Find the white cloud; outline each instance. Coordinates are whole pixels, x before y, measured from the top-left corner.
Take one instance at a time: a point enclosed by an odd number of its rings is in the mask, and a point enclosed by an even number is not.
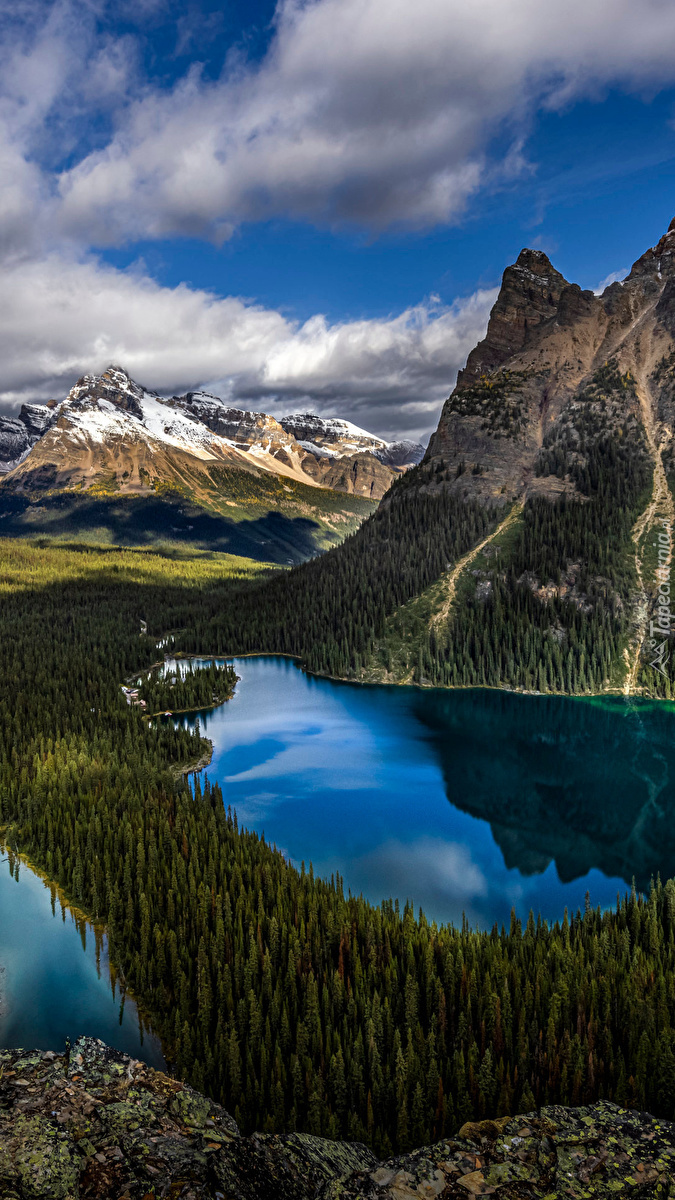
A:
[[[392,881],[395,880],[395,892],[400,897],[408,897],[428,911],[441,912],[444,919],[457,919],[462,908],[487,896],[488,888],[484,873],[472,859],[469,848],[465,845],[438,837],[424,836],[405,842],[395,839],[386,841],[367,854],[353,860],[350,864],[350,876],[371,895],[378,894],[388,898],[392,893]]]
[[[12,193],[0,208],[0,235],[16,237],[16,193],[26,196],[25,236],[68,237],[80,246],[186,234],[226,238],[237,224],[280,215],[324,224],[353,223],[375,229],[402,223],[422,227],[455,220],[478,189],[527,169],[522,137],[536,108],[560,106],[582,96],[596,97],[608,86],[652,90],[675,79],[675,6],[668,0],[537,0],[311,0],[279,0],[272,39],[264,60],[251,64],[231,53],[218,80],[205,78],[198,63],[169,90],[143,81],[135,39],[97,35],[92,8],[63,1],[27,8],[25,20],[8,26],[0,0],[0,143],[19,158],[3,170],[0,185]],[[496,135],[504,149],[496,157],[489,151]]]
[[[595,295],[602,295],[605,289],[613,283],[623,281],[629,273],[630,268],[623,268],[610,273],[602,280],[601,280],[593,290]]]
[[[339,413],[384,435],[428,431],[469,349],[482,334],[492,294],[485,292],[446,308],[429,301],[386,319],[330,324],[319,315],[298,326],[276,311],[182,287],[168,290],[141,274],[114,272],[91,257],[91,246],[182,234],[226,238],[237,224],[280,215],[330,225],[348,222],[375,230],[400,223],[423,227],[456,219],[476,191],[527,169],[522,137],[532,113],[611,86],[652,89],[675,78],[675,6],[667,0],[515,0],[279,0],[269,51],[260,63],[229,56],[219,80],[207,80],[197,64],[170,90],[144,80],[135,39],[99,34],[94,19],[105,4],[0,0],[0,261],[3,265],[0,404],[63,391],[77,374],[117,358],[149,386],[168,391],[212,382],[238,402],[278,412],[291,406]],[[504,148],[500,157],[490,151],[496,134]]]
[[[484,331],[495,292],[486,290],[446,308],[434,300],[389,318],[332,324],[319,315],[300,326],[275,311],[233,297],[221,298],[186,287],[164,288],[145,275],[118,271],[93,259],[79,261],[54,253],[46,258],[5,264],[0,300],[1,405],[7,409],[21,400],[62,396],[79,375],[117,361],[146,386],[164,393],[206,386],[243,407],[255,407],[281,415],[290,408],[309,407],[318,412],[340,415],[385,436],[417,435],[432,428],[459,366]]]
[[[613,84],[634,89],[657,86],[675,78],[675,5],[665,0],[571,0],[472,0],[286,0],[279,0],[274,37],[263,63],[248,65],[231,59],[218,82],[205,81],[195,69],[171,93],[153,92],[131,103],[111,142],[60,175],[60,228],[103,244],[141,236],[196,234],[226,238],[235,224],[279,215],[325,223],[354,222],[377,229],[399,221],[423,227],[453,220],[480,186],[516,169],[521,155],[507,151],[502,161],[490,161],[486,148],[495,133],[517,146],[524,121],[538,106],[555,107]]]

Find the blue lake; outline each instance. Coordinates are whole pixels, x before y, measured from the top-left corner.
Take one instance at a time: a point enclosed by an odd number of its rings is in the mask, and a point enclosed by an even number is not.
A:
[[[3,852],[0,856],[0,1046],[63,1050],[65,1039],[86,1035],[101,1038],[112,1046],[161,1069],[164,1063],[159,1040],[144,1028],[134,1001],[123,991],[110,968],[104,931],[60,902],[58,892],[23,863]]]
[[[357,686],[308,677],[291,660],[261,657],[234,660],[240,680],[234,698],[216,710],[198,715],[202,731],[215,743],[209,778],[218,781],[241,823],[262,833],[296,863],[311,861],[316,874],[341,873],[348,888],[375,901],[390,897],[411,900],[435,920],[460,923],[463,915],[483,927],[508,921],[512,906],[525,918],[530,908],[550,919],[583,905],[587,890],[593,905],[610,906],[635,876],[638,888],[647,889],[651,875],[675,876],[675,705],[619,698],[585,699],[524,695],[488,690],[449,691]]]

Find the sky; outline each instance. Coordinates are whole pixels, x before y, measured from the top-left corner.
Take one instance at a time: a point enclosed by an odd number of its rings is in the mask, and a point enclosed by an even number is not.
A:
[[[21,402],[63,397],[80,374],[118,363],[143,385],[166,395],[205,387],[240,407],[282,415],[303,410],[344,417],[385,438],[427,438],[471,348],[483,334],[504,267],[527,245],[544,250],[568,279],[594,289],[626,273],[634,260],[664,232],[675,212],[675,6],[671,0],[389,0],[78,0],[0,0],[0,411],[17,411]]]

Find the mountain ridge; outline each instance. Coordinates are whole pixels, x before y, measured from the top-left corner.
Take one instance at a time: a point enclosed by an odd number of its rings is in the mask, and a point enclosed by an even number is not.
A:
[[[19,489],[41,484],[48,462],[56,468],[52,473],[56,486],[88,486],[104,473],[113,474],[119,491],[147,492],[146,474],[151,477],[155,469],[164,481],[190,469],[189,458],[247,469],[267,471],[315,486],[381,499],[396,472],[420,460],[424,449],[415,443],[389,443],[338,418],[324,419],[308,413],[299,418],[312,429],[312,439],[303,443],[294,436],[294,416],[278,421],[267,414],[233,408],[217,396],[198,391],[164,398],[135,383],[124,369],[113,365],[100,375],[82,375],[62,402],[22,407],[18,418],[0,418],[0,453],[6,482]],[[329,459],[348,459],[349,470],[337,473]]]
[[[432,435],[424,461],[456,470],[462,461],[480,460],[480,482],[464,480],[450,486],[503,500],[551,491],[579,491],[558,471],[559,484],[546,483],[539,458],[547,440],[552,441],[562,415],[595,372],[612,360],[622,375],[629,371],[643,397],[618,415],[644,418],[651,408],[656,418],[665,419],[655,394],[654,371],[670,345],[675,327],[675,220],[655,247],[648,249],[635,263],[624,281],[611,283],[600,296],[565,280],[542,251],[522,250],[515,264],[505,269],[500,290],[489,320],[486,336],[470,353],[455,388],[444,405],[436,432]],[[675,412],[669,397],[668,421],[671,426]]]
[[[415,443],[389,443],[336,418],[328,421],[310,414],[302,415],[305,425],[311,420],[313,441],[302,444],[275,419],[267,414],[234,409],[218,397],[199,391],[165,399],[134,382],[123,368],[111,366],[102,375],[82,375],[62,402],[23,406],[18,416],[0,418],[0,532],[4,535],[82,536],[122,544],[187,541],[202,549],[214,549],[287,563],[297,562],[344,539],[370,513],[397,476],[424,453]]]

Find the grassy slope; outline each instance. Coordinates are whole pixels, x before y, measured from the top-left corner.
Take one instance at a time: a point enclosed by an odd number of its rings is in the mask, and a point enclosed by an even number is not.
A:
[[[169,555],[153,549],[135,549],[93,545],[85,543],[46,544],[41,541],[0,539],[0,596],[23,591],[35,591],[58,585],[73,584],[84,587],[103,578],[111,583],[141,588],[175,588],[192,593],[195,606],[199,605],[199,595],[193,595],[194,589],[199,589],[203,599],[214,586],[235,582],[245,585],[259,577],[262,570],[273,564],[262,564],[239,556],[213,553],[202,554],[184,547],[176,547]]]
[[[379,642],[365,671],[365,677],[369,682],[411,683],[420,650],[427,639],[429,628],[444,604],[446,593],[445,577],[441,576],[430,587],[394,613],[387,622],[384,634]],[[515,517],[514,523],[483,550],[478,553],[459,575],[452,603],[451,611],[461,608],[475,598],[478,579],[492,569],[501,570],[504,563],[508,562],[520,535],[523,520],[522,515]]]

